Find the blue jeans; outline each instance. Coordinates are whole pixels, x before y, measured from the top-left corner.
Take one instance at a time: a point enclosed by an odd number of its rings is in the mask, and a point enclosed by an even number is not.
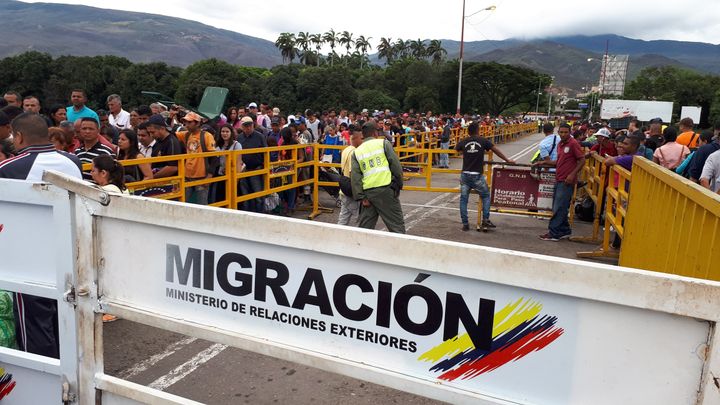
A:
[[[263,190],[263,175],[258,175],[240,179],[240,183],[241,195],[251,194]],[[263,198],[257,198],[249,200],[241,202],[242,210],[247,211],[260,213],[264,213]]]
[[[439,161],[438,163],[440,167],[449,167],[449,155],[446,153],[442,153],[444,154],[439,154]],[[441,149],[449,149],[449,141],[447,142],[441,142]]]
[[[554,187],[553,206],[552,210],[553,214],[548,226],[549,234],[556,238],[572,234],[568,219],[568,215],[571,202],[574,191],[574,185],[569,185],[563,182],[557,182]]]
[[[460,182],[460,210],[461,220],[464,226],[468,224],[468,213],[467,209],[470,191],[472,189],[476,190],[480,195],[482,202],[482,218],[485,220],[490,218],[490,192],[484,175],[478,174],[461,173]]]

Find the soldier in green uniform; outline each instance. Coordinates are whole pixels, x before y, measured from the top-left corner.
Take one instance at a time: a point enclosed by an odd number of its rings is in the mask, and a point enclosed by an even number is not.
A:
[[[361,210],[359,218],[359,226],[363,228],[374,229],[379,215],[390,232],[405,233],[405,227],[402,209],[398,197],[403,184],[401,164],[391,144],[384,137],[376,138],[377,132],[375,123],[371,121],[362,126],[363,143],[355,149],[352,159],[351,181],[355,200],[361,201]]]

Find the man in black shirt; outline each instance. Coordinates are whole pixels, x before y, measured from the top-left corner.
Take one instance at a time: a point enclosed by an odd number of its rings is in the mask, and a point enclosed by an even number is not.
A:
[[[138,130],[146,130],[155,140],[155,144],[152,149],[152,157],[177,155],[185,153],[183,146],[174,134],[170,133],[160,115],[153,116],[147,121],[142,123],[138,126]],[[152,164],[153,174],[153,178],[171,177],[177,175],[178,171],[178,161],[167,161]]]
[[[512,165],[515,161],[509,159],[488,139],[479,135],[479,126],[477,122],[472,122],[468,128],[468,132],[469,136],[460,141],[456,147],[456,150],[463,153],[463,162],[460,180],[461,195],[460,200],[460,214],[463,225],[462,230],[469,231],[467,208],[470,190],[473,189],[479,193],[482,200],[483,217],[481,228],[476,230],[486,232],[489,228],[493,228],[497,227],[489,220],[490,212],[490,191],[483,173],[484,159],[484,155],[486,151],[491,150],[498,156]]]
[[[241,127],[242,131],[238,138],[243,150],[261,148],[267,147],[267,143],[266,138],[254,129],[254,121],[250,116],[246,116],[241,119]],[[240,179],[240,185],[241,195],[245,195],[257,192],[263,190],[263,179],[262,175],[257,175]],[[251,171],[263,168],[264,156],[262,153],[255,153],[242,155],[245,171]],[[260,213],[264,212],[263,198],[255,198],[242,203],[242,209],[246,211],[256,212]]]

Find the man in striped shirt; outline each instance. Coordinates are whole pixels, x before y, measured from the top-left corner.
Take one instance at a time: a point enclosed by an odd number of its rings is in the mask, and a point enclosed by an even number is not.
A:
[[[81,141],[80,147],[77,148],[74,153],[80,160],[83,164],[87,163],[91,163],[94,158],[101,155],[115,156],[113,150],[100,142],[99,137],[100,135],[98,122],[93,118],[86,117],[81,119],[80,130],[79,137]],[[83,172],[83,178],[87,180],[91,179],[89,172]]]
[[[40,182],[45,170],[55,170],[79,179],[81,176],[80,163],[76,156],[55,149],[49,139],[47,125],[43,117],[35,113],[29,112],[20,115],[12,121],[13,141],[18,152],[17,156],[0,162],[0,178],[5,178]],[[20,350],[49,357],[59,358],[57,300],[17,293],[14,298],[14,312],[17,342]]]

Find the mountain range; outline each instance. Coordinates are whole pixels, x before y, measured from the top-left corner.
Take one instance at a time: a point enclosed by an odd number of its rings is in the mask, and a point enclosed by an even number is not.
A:
[[[27,3],[11,0],[0,0],[0,13],[6,21],[22,21],[21,26],[9,24],[19,29],[5,29],[0,44],[0,58],[32,50],[46,52],[54,56],[67,55],[87,56],[98,55],[112,55],[123,56],[134,62],[147,62],[160,61],[183,67],[202,59],[215,58],[246,66],[269,67],[282,63],[281,55],[273,42],[227,30],[219,29],[194,21],[158,15],[96,8],[87,6],[41,3]],[[512,39],[466,42],[464,59],[468,61],[491,61],[528,67],[555,76],[555,85],[577,90],[588,85],[597,85],[601,67],[600,61],[608,43],[610,54],[629,54],[628,79],[635,77],[645,67],[671,65],[720,75],[720,46],[706,43],[665,40],[646,41],[614,35],[573,36],[531,40]],[[458,57],[459,41],[443,40],[442,44],[451,59]]]

